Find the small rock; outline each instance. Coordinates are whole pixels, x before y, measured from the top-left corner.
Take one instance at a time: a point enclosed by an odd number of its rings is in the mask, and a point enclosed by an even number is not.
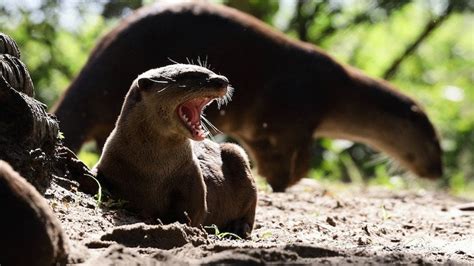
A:
[[[74,202],[74,198],[70,195],[64,195],[66,196],[62,197],[62,201],[65,202],[70,202],[68,203]]]
[[[362,245],[361,246],[370,244],[372,242],[370,238],[364,237],[359,237],[358,241],[358,245]]]
[[[415,226],[411,224],[404,224],[402,227],[405,229],[413,229]]]
[[[472,203],[461,204],[463,205],[458,205],[456,208],[462,211],[474,211],[474,202],[470,202]]]
[[[368,229],[368,225],[364,225],[366,226],[362,226],[364,227],[362,228],[367,235],[370,236],[370,233]]]
[[[336,227],[336,223],[334,219],[330,217],[327,217],[326,222],[330,225],[334,227]]]
[[[336,207],[334,209],[345,207],[340,203],[342,202],[338,201],[336,203]]]

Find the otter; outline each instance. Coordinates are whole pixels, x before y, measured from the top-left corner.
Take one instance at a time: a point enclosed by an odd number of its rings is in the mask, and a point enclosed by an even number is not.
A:
[[[95,139],[100,147],[112,129],[129,84],[139,74],[149,69],[169,64],[171,59],[182,63],[189,59],[204,59],[211,69],[230,78],[238,92],[233,98],[233,104],[223,112],[214,108],[208,111],[208,117],[221,131],[240,142],[256,163],[258,173],[266,178],[274,191],[282,191],[305,176],[310,166],[311,153],[310,148],[314,138],[324,137],[348,139],[366,144],[391,156],[405,168],[422,177],[434,178],[442,175],[441,149],[436,131],[420,104],[382,80],[369,77],[352,67],[343,65],[314,45],[291,39],[254,18],[248,15],[228,7],[197,2],[189,3],[159,3],[141,8],[125,19],[98,42],[86,64],[53,109],[60,122],[61,129],[65,136],[65,144],[77,152],[85,140]]]
[[[129,207],[147,218],[157,218],[166,223],[177,221],[187,223],[193,226],[215,224],[222,230],[232,232],[242,237],[249,237],[253,227],[257,197],[255,185],[246,153],[238,145],[229,143],[218,144],[205,138],[208,132],[201,123],[203,109],[213,101],[223,103],[229,101],[231,92],[227,78],[216,74],[206,68],[192,65],[175,64],[147,71],[139,76],[133,82],[125,100],[114,129],[107,139],[101,156],[95,168],[98,177],[110,190],[112,194],[129,202]]]

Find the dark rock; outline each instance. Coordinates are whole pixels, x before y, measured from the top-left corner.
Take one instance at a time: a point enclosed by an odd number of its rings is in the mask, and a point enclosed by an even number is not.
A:
[[[65,263],[66,261],[69,248],[64,234],[59,222],[48,205],[45,199],[41,197],[37,190],[9,166],[8,162],[0,161],[0,208],[3,214],[0,220],[0,265],[50,265],[56,263]]]

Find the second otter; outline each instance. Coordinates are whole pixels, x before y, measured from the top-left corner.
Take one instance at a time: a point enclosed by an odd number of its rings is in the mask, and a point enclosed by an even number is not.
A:
[[[182,221],[195,226],[202,224],[215,224],[222,230],[233,232],[243,237],[248,237],[253,227],[257,197],[255,184],[251,173],[247,156],[239,146],[232,144],[218,144],[205,139],[206,133],[201,124],[202,110],[213,101],[217,99],[218,103],[227,101],[230,94],[227,79],[205,68],[192,65],[176,64],[144,72],[134,81],[127,95],[115,127],[107,140],[101,157],[96,167],[99,176],[112,193],[128,201],[132,208],[140,212],[143,216],[160,218],[164,222]]]
[[[442,176],[442,152],[436,131],[420,104],[386,82],[372,78],[351,67],[343,65],[317,47],[291,39],[250,16],[228,7],[210,4],[205,1],[170,1],[166,3],[159,2],[136,11],[100,40],[83,69],[54,109],[65,137],[65,144],[76,152],[86,140],[95,139],[100,147],[113,127],[128,86],[137,75],[149,69],[169,63],[169,58],[182,62],[188,58],[192,59],[208,57],[208,62],[217,71],[225,73],[239,90],[232,103],[224,112],[209,110],[209,119],[224,133],[239,141],[253,158],[259,174],[267,179],[274,191],[283,191],[306,175],[311,167],[312,145],[313,139],[322,137],[350,140],[366,144],[391,156],[405,168],[420,176],[434,178]],[[173,30],[161,25],[173,25]]]

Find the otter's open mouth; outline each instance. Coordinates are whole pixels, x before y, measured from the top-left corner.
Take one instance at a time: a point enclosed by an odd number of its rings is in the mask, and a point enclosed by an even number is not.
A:
[[[179,105],[177,109],[178,115],[181,119],[186,127],[190,132],[193,139],[197,141],[203,140],[209,133],[203,129],[201,122],[201,116],[203,111],[205,107],[211,103],[215,98],[211,97],[199,97],[185,102]]]

